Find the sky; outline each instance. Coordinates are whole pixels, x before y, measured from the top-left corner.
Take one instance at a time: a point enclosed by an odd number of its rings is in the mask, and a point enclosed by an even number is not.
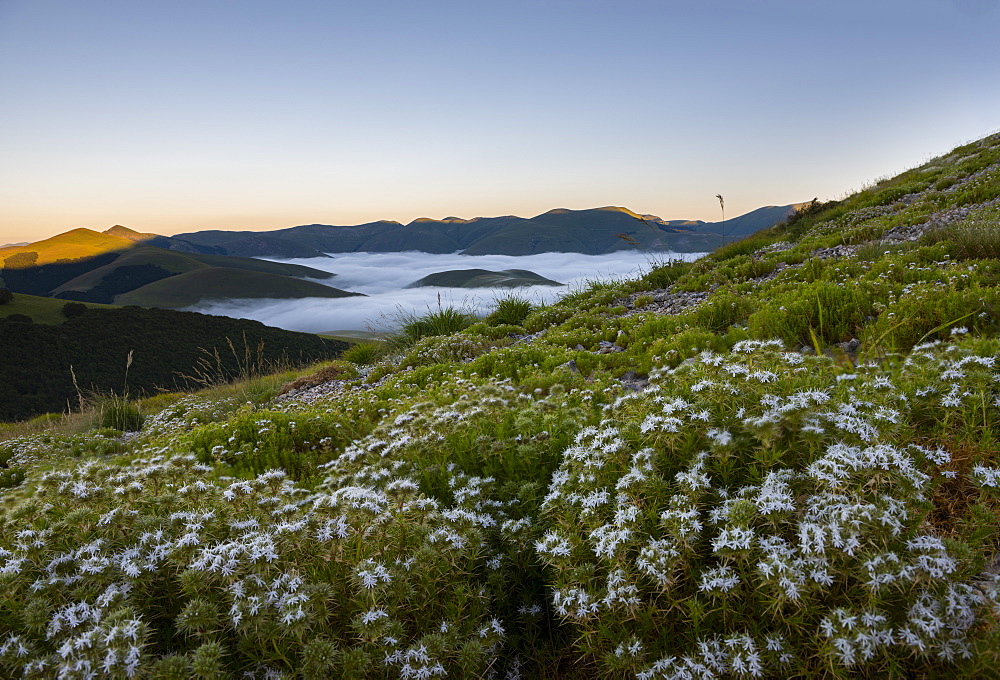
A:
[[[576,209],[614,205],[671,219],[720,220],[717,193],[725,196],[727,217],[769,205],[838,197],[1000,129],[1000,3],[996,0],[710,0],[298,1],[0,0],[0,243],[38,240],[80,226],[103,230],[115,224],[166,235],[201,229],[272,229],[310,223],[355,224],[386,218],[406,223],[418,217],[533,216],[557,207]]]

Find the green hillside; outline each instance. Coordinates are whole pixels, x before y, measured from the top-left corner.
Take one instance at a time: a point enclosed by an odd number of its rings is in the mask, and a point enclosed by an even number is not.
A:
[[[97,256],[106,253],[126,250],[136,246],[132,240],[83,228],[78,228],[50,238],[23,246],[9,247],[0,249],[0,261],[5,262],[9,258],[19,255],[26,256],[36,255],[28,262],[29,266],[46,264],[65,259],[72,260]],[[5,267],[13,268],[10,263],[6,263]]]
[[[208,267],[161,279],[115,297],[116,304],[168,308],[180,308],[194,305],[204,300],[214,299],[253,298],[303,298],[308,297],[335,298],[359,295],[314,282],[275,274],[222,267]]]
[[[467,678],[993,678],[1000,664],[1000,137],[994,134],[840,201],[811,206],[779,224],[691,263],[666,263],[633,280],[596,282],[545,307],[509,295],[482,321],[446,307],[412,320],[382,347],[359,343],[343,356],[357,364],[358,378],[338,365],[322,367],[299,384],[316,386],[280,395],[260,382],[148,404],[142,429],[125,437],[115,430],[23,433],[0,441],[0,579],[0,675],[70,675],[85,667],[138,677]]]
[[[336,275],[320,270],[303,266],[242,257],[170,249],[149,243],[160,243],[171,248],[186,241],[138,233],[123,227],[115,227],[102,234],[86,230],[75,230],[46,241],[27,245],[4,260],[5,266],[0,271],[4,285],[15,292],[54,297],[90,303],[113,303],[171,307],[190,306],[203,299],[220,299],[234,296],[251,298],[272,297],[282,298],[302,296],[339,297],[350,294],[305,279],[329,279]],[[92,256],[52,259],[58,255],[96,251],[101,243],[109,249]]]
[[[413,283],[409,287],[440,286],[445,287],[484,288],[513,288],[537,285],[560,286],[562,284],[530,271],[517,269],[505,270],[497,272],[483,269],[462,269],[434,273],[426,276]]]
[[[31,317],[33,323],[53,325],[60,324],[68,320],[63,311],[68,300],[56,299],[17,293],[11,302],[0,306],[0,319],[4,319],[13,314],[25,315]],[[85,305],[89,309],[113,309],[115,306],[92,303]]]

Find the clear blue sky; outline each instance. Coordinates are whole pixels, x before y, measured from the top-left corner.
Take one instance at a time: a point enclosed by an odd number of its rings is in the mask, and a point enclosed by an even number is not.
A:
[[[582,208],[616,204],[671,219],[719,219],[717,193],[723,193],[730,217],[763,205],[835,197],[1000,128],[1000,8],[995,0],[684,1],[578,0],[283,2],[0,0],[0,243],[33,240],[81,225],[102,230],[116,223],[165,234],[205,228],[264,229],[311,223],[349,224],[378,219],[539,213],[554,207]]]

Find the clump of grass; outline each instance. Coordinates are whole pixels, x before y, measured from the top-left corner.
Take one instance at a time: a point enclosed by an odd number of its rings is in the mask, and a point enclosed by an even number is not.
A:
[[[658,289],[667,288],[683,275],[692,269],[692,264],[681,260],[670,260],[663,263],[656,264],[638,281],[647,288]]]
[[[266,359],[264,342],[260,341],[252,348],[244,332],[242,340],[242,347],[238,347],[230,338],[226,338],[229,353],[221,352],[216,346],[211,349],[199,348],[202,354],[190,372],[178,374],[180,380],[199,388],[209,388],[233,382],[247,382],[257,378],[288,370],[293,364],[287,357],[277,360]]]
[[[931,244],[949,240],[955,244],[954,252],[957,259],[1000,259],[1000,209],[993,208],[975,212],[964,220],[948,227],[928,233],[921,239],[924,244]]]
[[[485,323],[491,326],[510,325],[519,327],[535,308],[531,301],[523,297],[511,293],[499,298],[495,302],[495,310],[484,319]]]
[[[449,335],[463,330],[478,321],[472,313],[453,306],[444,306],[421,316],[410,314],[404,314],[397,321],[398,327],[396,331],[391,334],[388,341],[393,348],[402,349],[409,347],[426,337]]]
[[[125,432],[132,432],[140,430],[144,422],[144,418],[137,403],[131,400],[127,393],[119,394],[112,393],[105,395],[98,395],[94,400],[94,410],[96,423],[102,428],[109,428]]]
[[[633,303],[634,308],[639,308],[644,307],[654,302],[653,296],[648,294],[643,294],[636,297]]]
[[[92,395],[91,400],[96,423],[98,428],[108,428],[125,432],[133,432],[141,429],[144,419],[138,404],[131,399],[128,389],[128,373],[134,359],[134,351],[129,351],[126,360],[123,389],[120,395],[113,391],[107,394],[96,393]],[[75,374],[70,367],[74,385],[79,392]],[[81,396],[81,407],[83,401]]]
[[[385,342],[363,341],[354,344],[342,353],[341,357],[345,360],[361,366],[370,365],[379,360],[386,352]]]

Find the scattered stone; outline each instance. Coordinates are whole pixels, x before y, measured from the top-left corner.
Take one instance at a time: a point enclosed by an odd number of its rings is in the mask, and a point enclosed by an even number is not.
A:
[[[644,391],[649,385],[648,379],[640,376],[633,370],[629,370],[619,378],[619,381],[625,389],[633,391]]]
[[[559,365],[559,368],[563,368],[568,370],[574,373],[581,373],[575,361],[571,359],[571,360],[563,364]]]
[[[640,313],[652,313],[668,315],[675,315],[704,301],[709,295],[711,291],[673,291],[669,289],[659,289],[651,291],[641,291],[613,301],[616,306],[624,306],[629,310],[620,316],[629,316]],[[635,300],[642,296],[652,297],[652,302],[639,308],[635,308]]]
[[[834,247],[818,249],[811,252],[811,256],[818,259],[828,259],[838,257],[849,257],[855,255],[859,247],[858,245],[839,245]]]
[[[301,377],[284,385],[279,393],[279,396],[287,394],[291,392],[333,381],[341,377],[346,372],[344,366],[335,364],[322,367],[312,375]]]
[[[601,340],[599,343],[599,348],[596,353],[603,354],[624,352],[625,348],[609,341]]]
[[[781,241],[770,244],[759,249],[755,252],[760,253],[783,252],[791,249],[794,245],[793,243],[786,241]]]
[[[890,230],[884,234],[878,243],[889,244],[897,244],[910,241],[915,241],[925,234],[939,229],[943,229],[966,218],[972,212],[982,208],[1000,204],[1000,199],[993,200],[981,203],[965,205],[934,213],[930,215],[927,221],[917,225],[901,225]]]
[[[374,367],[368,366],[358,368],[358,378],[350,379],[336,379],[308,386],[304,386],[279,395],[272,400],[273,405],[288,402],[297,402],[305,404],[313,404],[346,391],[356,391],[367,390],[379,386],[389,379],[394,374],[388,374],[377,382],[368,384],[363,382],[370,373]]]
[[[842,351],[849,355],[856,355],[860,347],[860,341],[854,338],[853,338],[848,341],[837,345]]]

